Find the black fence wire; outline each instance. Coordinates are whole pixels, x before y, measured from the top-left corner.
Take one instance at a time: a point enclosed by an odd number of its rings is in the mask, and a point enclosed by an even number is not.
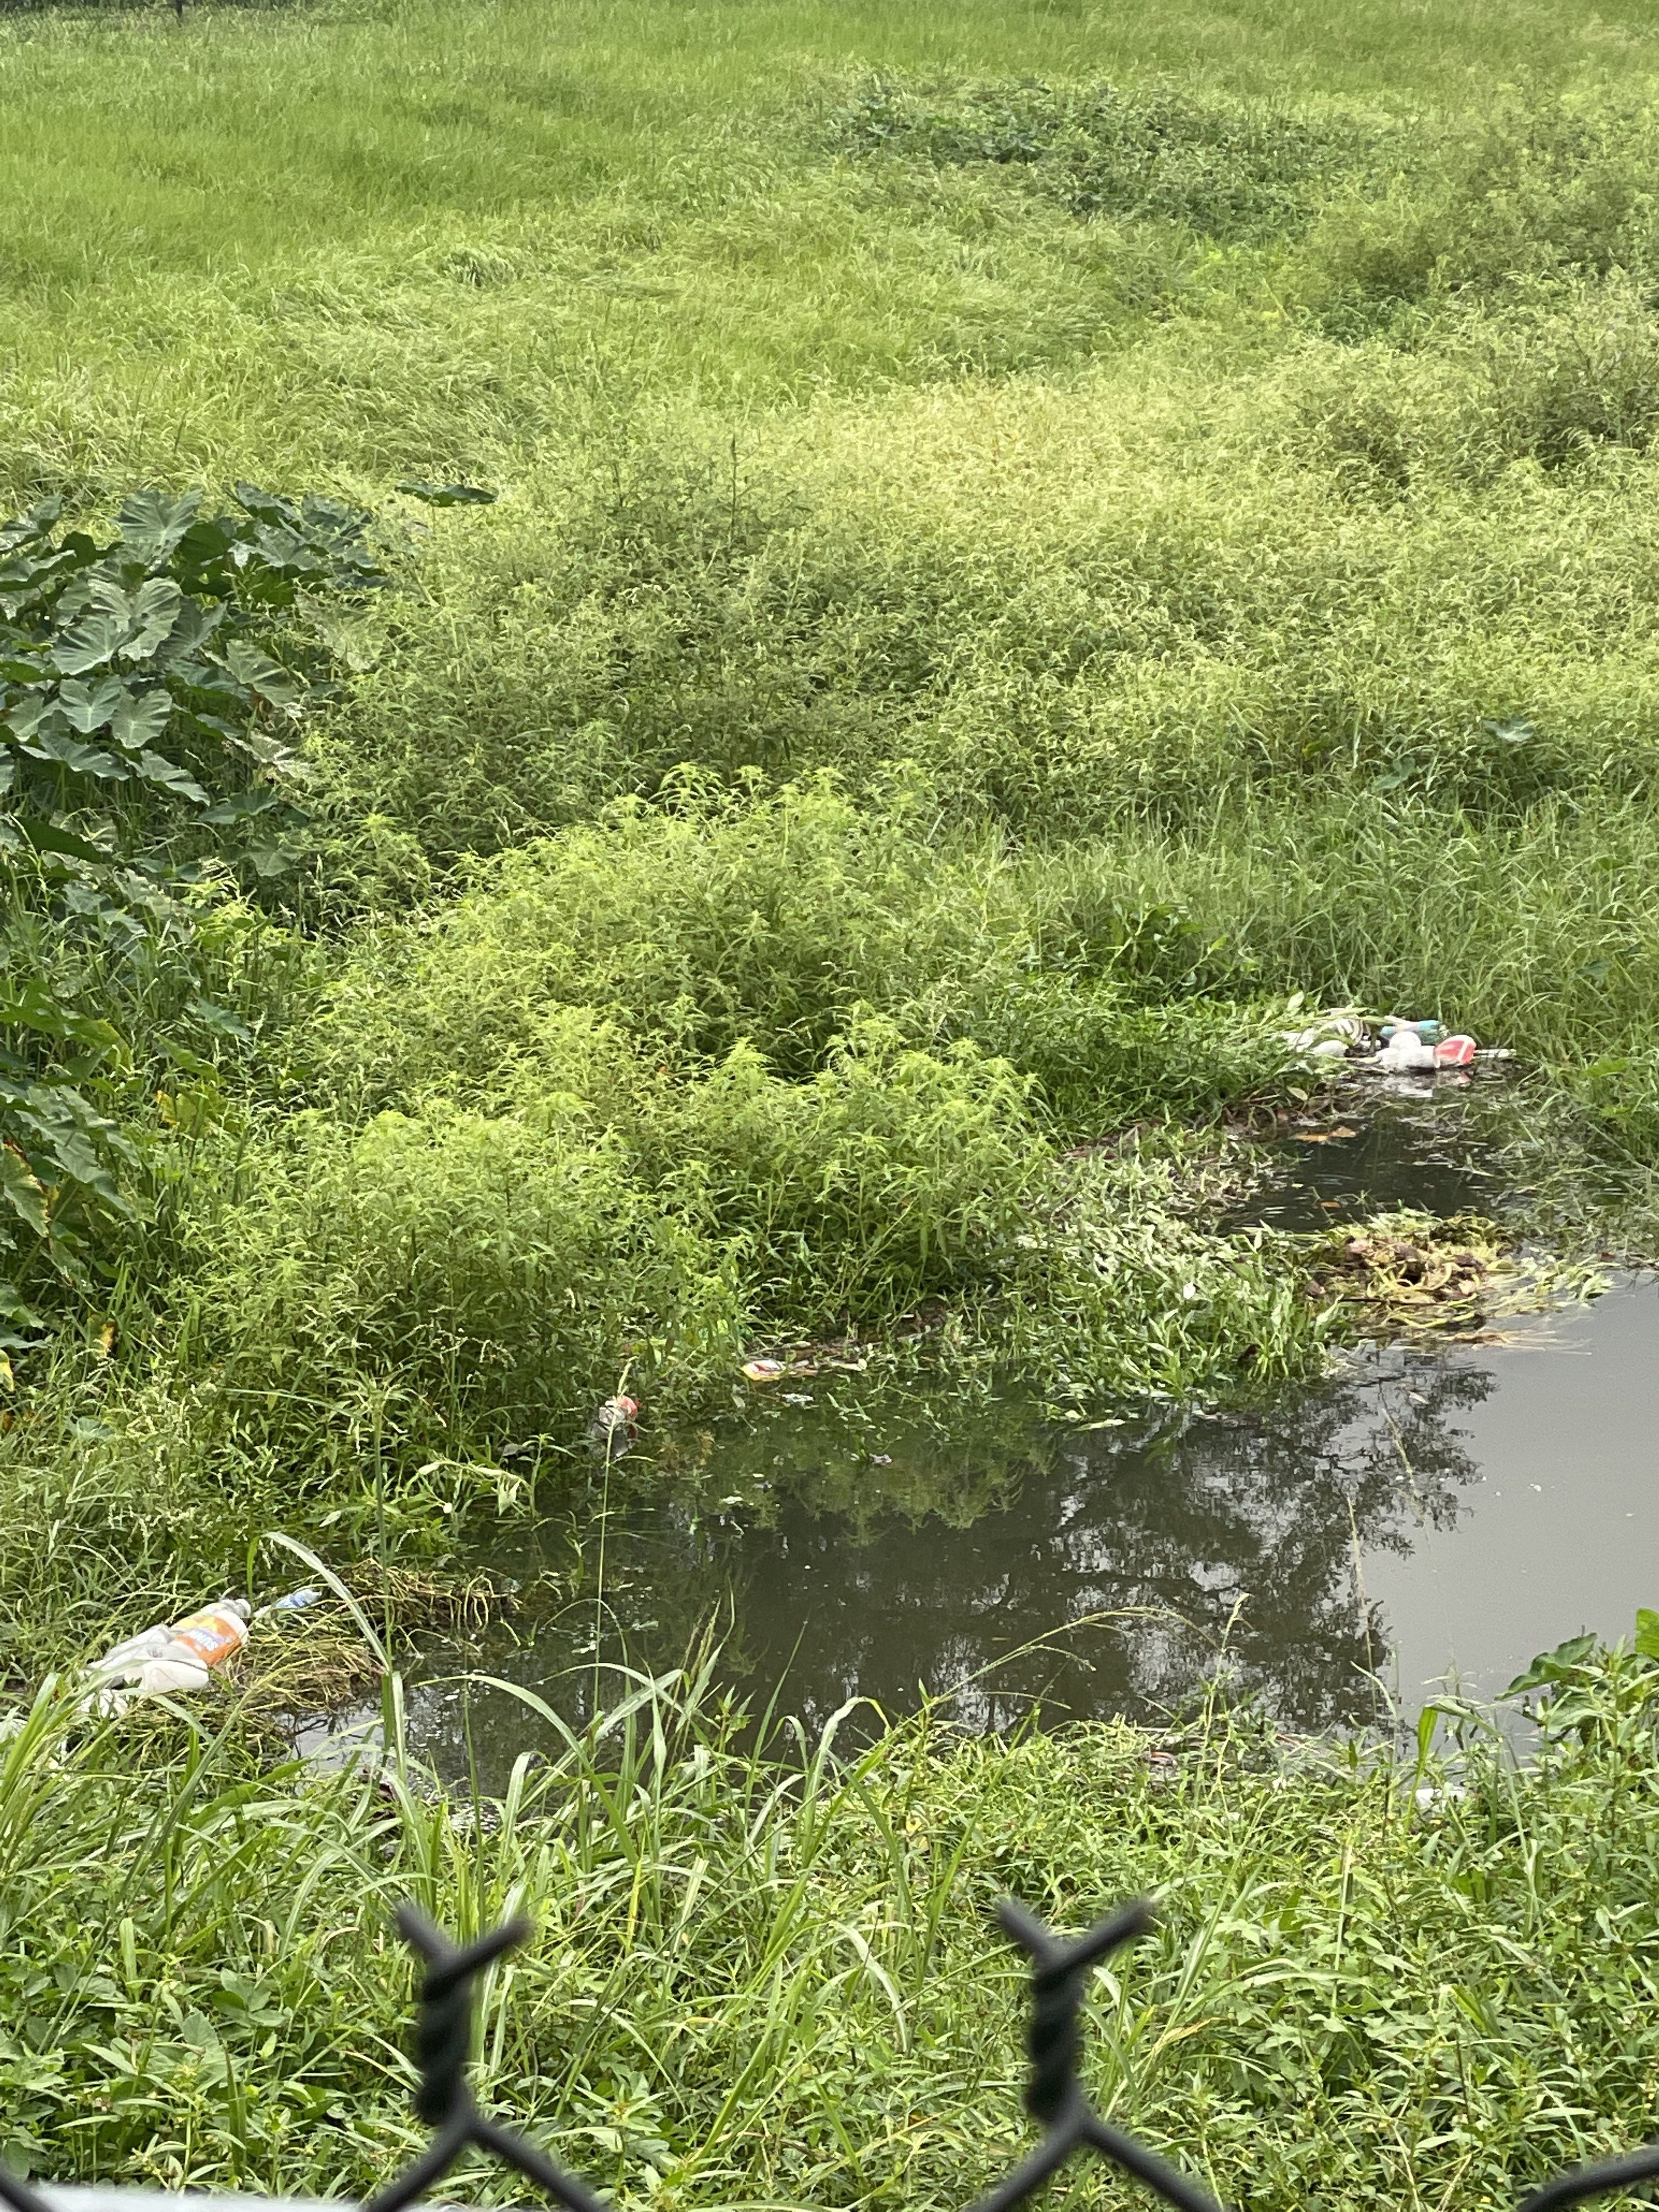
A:
[[[1032,1960],[1025,2109],[1042,2131],[1036,2148],[972,2208],[972,2212],[1009,2212],[1039,2190],[1079,2149],[1091,2149],[1181,2212],[1222,2212],[1213,2198],[1157,2154],[1100,2118],[1078,2077],[1082,2052],[1081,2014],[1090,1970],[1110,1952],[1150,1929],[1155,1916],[1144,1900],[1129,1904],[1075,1941],[1061,1940],[1016,1901],[1006,1899],[997,1907],[1001,1926]],[[401,1933],[426,1962],[414,2042],[418,2075],[413,2102],[417,2117],[434,2130],[432,2142],[362,2212],[397,2212],[427,2196],[469,2148],[481,2149],[514,2168],[567,2212],[610,2212],[603,2198],[521,2136],[480,2112],[469,2084],[476,1977],[530,1933],[531,1923],[519,1918],[460,1948],[407,1904],[396,1915]],[[0,2201],[16,2212],[143,2212],[181,2203],[179,2196],[137,2189],[61,2187],[26,2183],[0,2164]],[[1565,2172],[1529,2194],[1518,2212],[1556,2212],[1591,2197],[1659,2179],[1659,2142],[1625,2156]],[[203,2194],[186,2200],[203,2212],[337,2212],[337,2206],[311,2200]]]

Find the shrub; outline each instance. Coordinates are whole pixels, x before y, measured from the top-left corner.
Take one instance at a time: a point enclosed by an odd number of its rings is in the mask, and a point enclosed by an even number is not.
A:
[[[1528,284],[1572,283],[1620,270],[1645,278],[1654,270],[1659,240],[1650,180],[1659,113],[1644,100],[1591,93],[1504,99],[1480,125],[1462,134],[1445,133],[1432,161],[1419,160],[1414,173],[1377,198],[1337,198],[1309,243],[1308,294],[1326,327],[1345,335],[1358,334],[1439,295],[1466,294],[1498,300]]]
[[[62,503],[52,501],[0,528],[0,902],[1,1026],[19,1039],[0,1056],[0,1256],[11,1275],[0,1285],[0,1342],[39,1322],[24,1296],[32,1280],[56,1277],[87,1288],[118,1224],[131,1219],[135,1147],[84,1091],[88,1079],[131,1058],[98,984],[110,969],[141,969],[156,956],[187,966],[191,916],[186,891],[214,862],[263,879],[293,866],[298,713],[326,657],[293,617],[301,593],[358,593],[385,579],[365,547],[366,515],[324,499],[293,503],[243,485],[235,514],[204,514],[202,494],[134,493],[122,507],[112,540],[58,529]]]
[[[1368,148],[1364,133],[1341,118],[1300,114],[1169,83],[1070,88],[1031,82],[981,85],[939,94],[878,80],[836,119],[839,142],[860,153],[901,155],[937,165],[994,164],[1024,171],[1079,216],[1102,213],[1170,222],[1218,239],[1255,240],[1294,231],[1305,223],[1334,182],[1362,161]]]

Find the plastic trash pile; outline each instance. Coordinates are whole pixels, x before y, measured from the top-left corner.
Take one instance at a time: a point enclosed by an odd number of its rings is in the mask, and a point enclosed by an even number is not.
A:
[[[1473,1036],[1461,1033],[1448,1034],[1437,1020],[1416,1020],[1392,1014],[1375,1023],[1351,1008],[1332,1010],[1301,1030],[1281,1032],[1282,1040],[1291,1051],[1304,1059],[1343,1063],[1354,1069],[1385,1075],[1416,1075],[1466,1069],[1477,1059],[1506,1059],[1508,1054],[1480,1048]]]
[[[160,1623],[111,1647],[88,1669],[91,1689],[87,1704],[102,1715],[116,1717],[138,1700],[201,1690],[239,1655],[247,1641],[251,1620],[305,1610],[322,1598],[321,1590],[307,1588],[289,1592],[254,1613],[246,1599],[228,1597],[201,1608],[175,1623]]]
[[[619,1394],[601,1402],[596,1410],[586,1432],[587,1443],[595,1455],[609,1462],[619,1458],[630,1449],[637,1436],[639,1402],[628,1394]]]

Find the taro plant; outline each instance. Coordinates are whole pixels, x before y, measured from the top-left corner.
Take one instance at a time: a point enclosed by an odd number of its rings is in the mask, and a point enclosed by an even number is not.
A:
[[[30,1278],[86,1283],[99,1235],[129,1211],[133,1149],[115,1122],[85,1095],[88,1077],[127,1056],[97,981],[142,951],[185,957],[191,932],[185,892],[217,868],[269,879],[293,866],[301,853],[297,744],[303,710],[326,684],[326,657],[302,616],[314,597],[363,592],[386,580],[368,542],[368,515],[328,499],[288,500],[239,485],[234,511],[204,513],[203,493],[136,492],[121,508],[112,539],[60,527],[61,503],[49,501],[0,528],[0,1333],[36,1325],[27,1296]]]

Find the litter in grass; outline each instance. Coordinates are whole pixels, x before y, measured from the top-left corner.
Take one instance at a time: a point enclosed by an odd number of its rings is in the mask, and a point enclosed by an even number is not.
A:
[[[1477,1059],[1509,1058],[1509,1052],[1489,1049],[1482,1053],[1473,1036],[1460,1032],[1448,1035],[1439,1020],[1389,1014],[1376,1020],[1349,1006],[1330,1009],[1298,1030],[1280,1031],[1280,1041],[1297,1057],[1386,1076],[1430,1074],[1466,1069]],[[1292,1011],[1299,1011],[1299,1001],[1291,1001]]]

